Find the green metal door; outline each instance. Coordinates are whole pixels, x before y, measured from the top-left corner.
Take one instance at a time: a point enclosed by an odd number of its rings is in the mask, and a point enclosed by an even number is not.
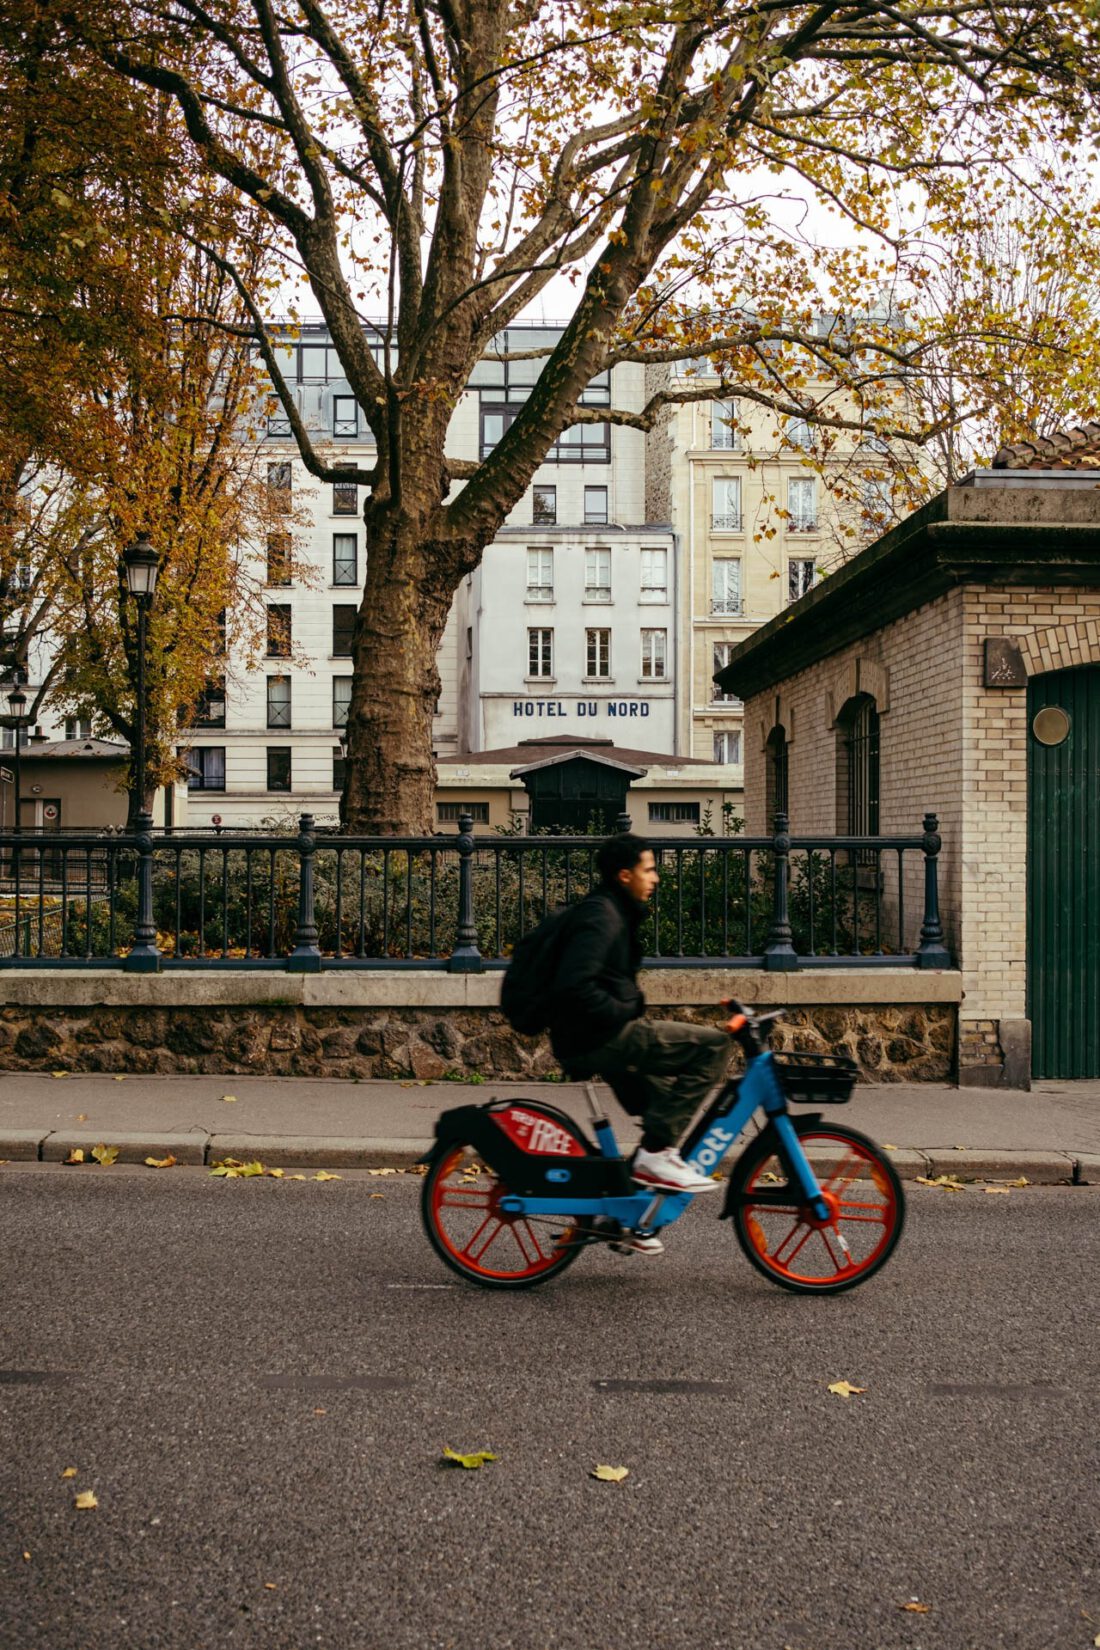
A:
[[[1034,1077],[1100,1078],[1100,666],[1089,666],[1032,677],[1028,690],[1028,1012],[1032,1027]]]

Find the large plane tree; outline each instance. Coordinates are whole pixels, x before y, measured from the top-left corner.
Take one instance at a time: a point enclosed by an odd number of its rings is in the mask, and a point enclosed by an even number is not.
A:
[[[430,729],[439,687],[436,654],[453,597],[565,428],[602,419],[648,431],[673,401],[730,393],[834,431],[919,442],[968,410],[954,401],[914,422],[906,409],[928,401],[902,394],[932,340],[906,301],[919,294],[928,249],[938,258],[999,199],[1025,197],[1064,224],[1088,204],[1048,192],[1051,159],[1095,140],[1100,16],[1089,0],[829,0],[816,4],[695,0],[128,0],[111,7],[59,0],[56,16],[120,76],[179,106],[196,161],[264,214],[266,234],[327,324],[341,364],[375,440],[376,459],[357,474],[366,485],[367,578],[355,636],[344,825],[358,832],[421,832],[431,828],[434,773]],[[505,437],[478,463],[447,455],[447,427],[473,367],[510,325],[540,305],[565,325]],[[618,362],[672,363],[706,354],[722,385],[658,381],[642,410],[582,406],[585,385]],[[267,330],[274,294],[240,283],[274,389],[313,476],[335,480],[332,462],[304,425]],[[387,348],[372,353],[362,323],[381,318]],[[966,311],[967,359],[974,360],[974,315]],[[953,319],[939,314],[941,347]]]

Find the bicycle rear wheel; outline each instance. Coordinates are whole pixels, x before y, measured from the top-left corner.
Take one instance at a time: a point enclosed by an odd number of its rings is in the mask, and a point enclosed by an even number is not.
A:
[[[511,1214],[499,1207],[508,1190],[472,1146],[457,1144],[448,1147],[431,1166],[422,1186],[421,1215],[429,1241],[444,1263],[458,1274],[487,1288],[523,1290],[550,1280],[577,1259],[584,1245],[584,1224],[560,1217],[548,1222]]]
[[[848,1127],[791,1117],[800,1143],[809,1159],[829,1207],[828,1220],[814,1216],[797,1185],[791,1184],[770,1130],[753,1142],[732,1169],[730,1191],[733,1221],[739,1243],[752,1266],[781,1287],[801,1293],[837,1293],[863,1282],[882,1267],[896,1246],[904,1224],[904,1195],[896,1170],[874,1142]]]

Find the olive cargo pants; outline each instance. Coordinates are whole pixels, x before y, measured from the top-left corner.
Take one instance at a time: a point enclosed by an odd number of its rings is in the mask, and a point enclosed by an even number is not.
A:
[[[642,1118],[642,1144],[654,1151],[675,1144],[702,1100],[726,1074],[730,1049],[729,1035],[716,1028],[675,1021],[653,1021],[642,1018],[630,1022],[606,1043],[568,1063],[568,1076],[583,1079],[598,1075],[606,1081],[626,1111]]]

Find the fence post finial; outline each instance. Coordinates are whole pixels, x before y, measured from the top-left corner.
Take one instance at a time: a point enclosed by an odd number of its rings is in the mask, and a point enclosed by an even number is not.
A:
[[[924,969],[945,969],[951,967],[951,960],[944,942],[944,932],[940,916],[938,894],[938,861],[942,840],[939,834],[937,814],[930,812],[923,816],[922,848],[925,856],[924,911],[919,945],[916,958],[918,967]]]
[[[449,970],[455,972],[482,972],[482,959],[478,944],[477,929],[474,915],[472,874],[474,847],[472,815],[467,812],[459,816],[457,845],[459,857],[458,918],[455,944],[449,960]]]
[[[765,943],[763,959],[765,969],[772,971],[790,971],[798,969],[798,959],[793,947],[788,901],[790,837],[788,815],[778,811],[774,817],[774,832],[772,842],[774,874],[772,923]]]
[[[315,855],[314,816],[304,813],[299,818],[299,833],[296,844],[299,856],[299,888],[298,913],[294,947],[287,961],[288,972],[320,972],[321,960],[315,916]]]

